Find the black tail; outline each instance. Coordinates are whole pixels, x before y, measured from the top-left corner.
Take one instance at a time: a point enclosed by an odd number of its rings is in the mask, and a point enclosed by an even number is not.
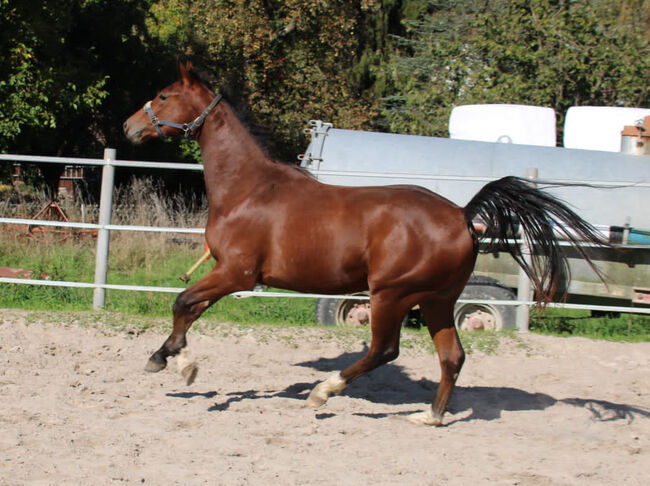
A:
[[[585,242],[606,246],[610,246],[593,226],[581,218],[563,203],[552,196],[537,189],[524,179],[513,177],[506,177],[487,184],[474,197],[464,209],[469,222],[478,216],[485,222],[487,229],[485,236],[491,240],[487,251],[503,249],[510,253],[530,278],[537,293],[538,302],[548,302],[555,295],[564,275],[570,279],[568,263],[555,232],[559,230],[594,270],[600,279],[604,281],[602,274],[578,243]],[[529,262],[523,257],[520,245],[513,241],[519,227],[528,247],[532,249],[532,257]]]

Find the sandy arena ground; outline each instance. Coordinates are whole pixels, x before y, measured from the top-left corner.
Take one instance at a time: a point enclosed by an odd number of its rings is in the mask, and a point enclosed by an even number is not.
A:
[[[210,331],[193,330],[188,338],[201,370],[194,385],[185,387],[173,361],[161,374],[147,374],[142,370],[148,356],[160,346],[168,331],[155,326],[143,332],[78,322],[67,315],[0,310],[0,486],[145,484],[154,485],[477,485],[649,485],[650,476],[650,343],[634,344],[613,343],[577,338],[563,339],[533,335],[503,340],[495,354],[471,353],[460,376],[445,427],[433,428],[411,425],[404,416],[422,409],[432,399],[439,375],[438,359],[421,347],[405,348],[398,360],[359,380],[316,412],[303,406],[310,389],[318,382],[361,357],[365,344],[362,339],[334,337],[328,329],[218,326]],[[86,320],[101,319],[90,313]]]

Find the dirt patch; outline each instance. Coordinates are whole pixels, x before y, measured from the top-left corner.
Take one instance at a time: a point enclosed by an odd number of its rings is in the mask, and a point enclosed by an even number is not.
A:
[[[177,485],[314,484],[448,484],[452,485],[487,484],[539,485],[650,484],[650,343],[624,344],[576,338],[564,339],[531,335],[503,341],[493,354],[471,353],[461,374],[444,428],[428,428],[411,425],[404,416],[422,409],[433,397],[439,376],[438,360],[423,346],[409,345],[397,360],[364,377],[316,412],[303,406],[309,391],[316,383],[361,357],[367,344],[358,334],[337,334],[328,329],[210,326],[190,334],[190,344],[201,368],[196,383],[186,388],[173,362],[160,374],[142,372],[147,356],[161,345],[167,331],[154,325],[141,334],[134,325],[106,326],[92,313],[81,319],[67,315],[0,310],[0,485],[129,484]]]

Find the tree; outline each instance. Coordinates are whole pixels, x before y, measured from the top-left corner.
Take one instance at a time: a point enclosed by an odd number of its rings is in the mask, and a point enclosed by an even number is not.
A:
[[[39,137],[39,141],[48,153],[62,153],[66,142],[62,139],[58,143],[43,137],[46,133],[65,129],[76,119],[86,119],[107,96],[106,85],[108,75],[88,70],[88,63],[92,61],[92,52],[74,56],[64,56],[70,44],[69,34],[75,11],[68,2],[54,1],[24,1],[0,0],[3,24],[0,46],[5,54],[0,62],[0,150],[7,150],[13,147],[15,141]]]
[[[0,47],[4,55],[0,59],[0,151],[11,153],[87,157],[100,157],[104,147],[118,148],[119,157],[161,160],[177,160],[183,157],[176,144],[152,144],[145,148],[131,145],[123,136],[122,125],[125,119],[155,93],[156,89],[173,79],[176,73],[173,62],[175,57],[154,38],[148,36],[144,21],[152,0],[0,0]],[[62,166],[44,163],[38,167],[46,180],[55,181]],[[1,164],[3,180],[8,179],[8,164]],[[36,184],[40,183],[38,172],[28,171]],[[124,170],[119,176],[129,175]]]
[[[270,137],[276,141],[275,154],[286,160],[292,160],[306,144],[302,130],[311,118],[319,118],[350,128],[369,127],[377,113],[373,90],[379,77],[376,67],[386,57],[386,33],[399,24],[397,13],[401,4],[398,0],[381,1],[365,0],[361,2],[348,0],[329,1],[277,0],[236,1],[226,0],[209,1],[163,0],[152,6],[148,25],[150,33],[194,59],[196,65],[202,66],[217,83],[219,89],[229,88],[238,92],[236,97],[245,101],[255,118],[269,129]]]
[[[581,0],[499,0],[492,2],[466,1],[431,1],[426,15],[412,25],[413,35],[402,39],[402,54],[394,61],[399,70],[396,79],[399,95],[386,99],[384,112],[393,130],[406,132],[445,136],[449,112],[454,105],[473,103],[516,103],[549,106],[555,109],[558,116],[558,133],[561,137],[565,111],[572,105],[642,106],[650,104],[650,57],[648,27],[650,23],[650,1],[610,0],[587,1]]]
[[[150,1],[118,0],[0,0],[1,27],[0,32],[0,47],[4,54],[0,59],[0,151],[57,155],[98,156],[106,145],[127,148],[121,129],[124,118],[153,93],[161,77],[170,80],[174,73],[169,53],[159,48],[155,40],[147,37],[144,20]]]

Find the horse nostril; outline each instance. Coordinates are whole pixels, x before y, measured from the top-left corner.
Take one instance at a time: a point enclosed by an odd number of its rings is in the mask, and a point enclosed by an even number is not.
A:
[[[128,131],[128,121],[125,121],[123,125],[123,129],[124,133],[127,133]]]

